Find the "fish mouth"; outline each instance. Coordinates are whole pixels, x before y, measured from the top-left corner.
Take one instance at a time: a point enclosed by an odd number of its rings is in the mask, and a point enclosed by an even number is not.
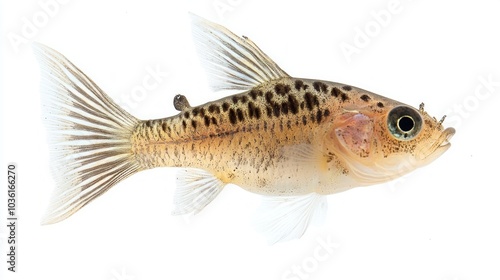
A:
[[[430,152],[422,154],[425,155],[421,158],[423,165],[425,165],[435,160],[436,159],[449,149],[451,146],[450,140],[456,132],[454,128],[450,127],[444,130],[435,142],[435,144],[431,146],[428,150]]]

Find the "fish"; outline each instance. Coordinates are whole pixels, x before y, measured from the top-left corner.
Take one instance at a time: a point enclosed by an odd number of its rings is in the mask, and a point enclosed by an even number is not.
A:
[[[213,91],[232,91],[232,95],[194,107],[185,95],[175,95],[173,105],[179,114],[161,119],[140,120],[124,110],[84,73],[60,53],[40,43],[34,43],[34,51],[41,67],[41,97],[43,120],[47,130],[52,172],[56,187],[41,224],[52,224],[64,220],[126,178],[140,171],[160,167],[177,167],[173,215],[195,214],[207,207],[227,185],[234,185],[263,197],[263,204],[257,212],[256,225],[267,237],[270,243],[300,238],[311,223],[324,220],[328,207],[327,196],[353,188],[387,182],[432,162],[450,148],[455,129],[443,127],[444,117],[439,120],[426,113],[423,103],[417,108],[354,86],[329,81],[291,77],[246,36],[238,36],[222,26],[192,14],[192,29],[195,45]]]

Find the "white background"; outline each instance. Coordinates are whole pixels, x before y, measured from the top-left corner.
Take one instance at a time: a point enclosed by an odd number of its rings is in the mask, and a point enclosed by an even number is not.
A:
[[[433,280],[500,279],[500,239],[499,126],[500,84],[485,90],[481,78],[500,82],[500,3],[496,1],[401,1],[382,25],[374,20],[374,15],[388,9],[391,0],[363,1],[274,1],[219,0],[179,1],[92,1],[70,0],[64,2],[38,1],[1,1],[1,57],[2,151],[1,168],[6,169],[7,162],[17,162],[19,174],[18,273],[6,272],[6,226],[1,225],[1,279],[104,279],[108,280],[185,279],[423,279]],[[439,118],[448,113],[445,125],[457,128],[451,149],[435,162],[391,183],[352,190],[329,197],[328,218],[323,226],[311,228],[301,239],[271,246],[252,227],[251,218],[260,201],[258,196],[229,185],[201,214],[191,218],[170,216],[175,185],[175,169],[163,168],[142,172],[127,179],[67,220],[51,226],[38,225],[54,186],[50,172],[45,130],[41,121],[39,91],[39,69],[28,42],[39,41],[63,53],[117,101],[126,105],[131,113],[142,119],[166,117],[175,114],[172,101],[175,94],[184,93],[194,105],[222,97],[225,93],[212,93],[193,49],[188,11],[222,24],[238,34],[249,36],[290,75],[330,80],[354,85],[415,106],[425,101],[427,111]],[[136,94],[150,68],[170,73],[159,80],[156,88],[141,95]],[[360,48],[348,60],[341,48],[342,43]],[[1,217],[5,217],[6,182],[1,182]],[[363,43],[358,32],[367,28],[370,35]],[[47,11],[43,3],[58,3]],[[327,251],[322,245],[329,242],[334,244]]]

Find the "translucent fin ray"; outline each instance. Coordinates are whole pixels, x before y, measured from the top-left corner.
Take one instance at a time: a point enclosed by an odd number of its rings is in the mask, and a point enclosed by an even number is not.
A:
[[[194,40],[203,65],[207,72],[212,89],[216,91],[221,90],[248,90],[264,82],[289,76],[281,68],[264,53],[250,40],[246,37],[239,37],[224,27],[204,19],[191,13]]]
[[[33,48],[41,66],[41,73],[43,118],[48,132],[52,174],[57,185],[42,224],[56,223],[68,217],[97,197],[101,195],[118,182],[138,171],[140,167],[135,161],[131,152],[130,136],[138,121],[137,119],[119,107],[91,80],[81,71],[61,54],[54,50],[41,44],[36,43]]]
[[[317,224],[323,222],[327,209],[327,201],[326,196],[313,193],[301,196],[279,196],[263,197],[263,203],[258,211],[255,223],[258,230],[264,233],[267,237],[270,244],[283,241],[299,238],[303,235],[310,224],[313,223]]]
[[[177,177],[177,187],[174,196],[174,204],[175,208],[172,214],[176,215],[191,214],[189,213],[197,214],[217,196],[226,184],[209,172],[201,169],[188,168],[179,171]]]

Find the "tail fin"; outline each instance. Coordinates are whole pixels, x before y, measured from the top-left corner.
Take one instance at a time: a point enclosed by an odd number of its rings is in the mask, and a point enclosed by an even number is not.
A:
[[[50,48],[40,44],[34,44],[35,53],[41,65],[41,71],[43,116],[48,133],[53,176],[57,185],[47,212],[41,224],[49,224],[58,222],[67,218],[91,201],[105,192],[118,182],[142,169],[132,155],[130,138],[135,127],[139,121],[116,104],[92,81],[81,71],[61,54]]]

